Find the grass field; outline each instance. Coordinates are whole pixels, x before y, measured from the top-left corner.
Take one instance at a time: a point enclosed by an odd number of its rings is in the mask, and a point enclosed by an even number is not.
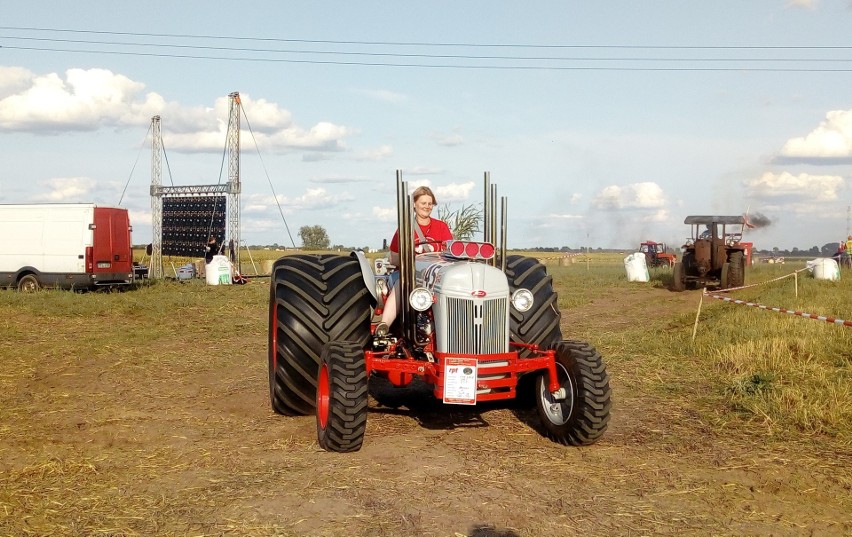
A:
[[[346,535],[525,536],[587,534],[616,535],[846,535],[852,526],[852,327],[716,300],[697,291],[669,292],[671,270],[651,268],[651,282],[628,282],[620,254],[594,254],[567,259],[542,256],[558,292],[564,336],[591,342],[606,359],[613,389],[613,422],[601,442],[587,448],[567,448],[549,443],[508,409],[477,411],[389,411],[372,408],[364,450],[348,456],[319,452],[311,418],[281,418],[269,410],[266,362],[268,278],[251,278],[246,286],[206,286],[203,280],[150,282],[119,292],[0,292],[0,361],[0,535],[142,536],[147,535]],[[788,261],[785,265],[756,265],[747,272],[747,288],[730,293],[731,297],[768,306],[852,320],[852,272],[844,271],[840,281],[817,280],[801,270],[805,260]],[[252,251],[256,264],[271,260],[281,253]],[[165,266],[178,266],[190,260],[169,259]]]

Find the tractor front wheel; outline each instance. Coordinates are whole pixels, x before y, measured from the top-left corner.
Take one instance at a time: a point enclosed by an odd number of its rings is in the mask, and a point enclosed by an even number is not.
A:
[[[336,341],[325,344],[322,352],[317,385],[316,408],[316,419],[319,446],[328,451],[345,453],[357,451],[361,448],[366,428],[368,405],[368,379],[364,351],[358,344]]]
[[[743,252],[739,251],[736,251],[731,253],[729,260],[728,283],[730,287],[740,287],[744,285],[744,281],[745,265]]]
[[[556,344],[556,367],[559,383],[565,394],[565,399],[555,399],[548,389],[548,377],[546,372],[539,376],[537,387],[537,402],[538,412],[548,437],[562,444],[578,446],[593,444],[606,430],[610,415],[611,401],[611,392],[608,375],[602,356],[589,344],[579,341],[566,340]]]
[[[681,292],[685,290],[684,271],[684,266],[682,262],[676,262],[673,268],[672,279],[672,288],[674,291]]]

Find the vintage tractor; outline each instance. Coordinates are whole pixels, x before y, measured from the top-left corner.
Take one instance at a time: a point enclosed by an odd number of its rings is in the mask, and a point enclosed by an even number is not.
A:
[[[682,262],[675,263],[673,271],[673,290],[682,291],[687,288],[694,288],[711,286],[724,289],[743,286],[745,277],[745,251],[747,247],[740,241],[746,222],[744,216],[687,216],[684,223],[691,226],[691,236],[682,247],[683,251]],[[738,226],[739,232],[731,231]]]
[[[505,197],[502,201],[501,246],[498,252],[491,237],[496,237],[496,192],[485,174],[484,241],[449,241],[440,252],[413,255],[412,214],[408,185],[397,171],[397,195],[400,248],[400,314],[385,336],[375,335],[376,317],[389,293],[386,276],[376,275],[363,252],[341,255],[289,255],[274,262],[270,287],[268,357],[271,406],[275,412],[288,416],[315,414],[319,446],[333,452],[353,452],[362,447],[368,414],[368,397],[372,394],[379,404],[386,404],[382,394],[371,388],[374,381],[391,390],[386,399],[394,402],[393,390],[404,391],[415,382],[443,404],[474,405],[481,402],[516,399],[527,390],[535,402],[544,434],[560,444],[587,445],[599,439],[608,425],[611,393],[606,368],[600,354],[586,342],[562,339],[556,293],[544,266],[534,258],[505,254]]]
[[[676,255],[669,252],[666,244],[652,241],[641,242],[639,251],[645,254],[646,260],[646,264],[651,267],[673,267],[676,261]]]

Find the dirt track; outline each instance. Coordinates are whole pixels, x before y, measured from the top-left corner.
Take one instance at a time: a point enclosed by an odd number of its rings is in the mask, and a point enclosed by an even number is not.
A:
[[[681,399],[650,396],[631,375],[629,360],[609,365],[614,401],[612,422],[602,441],[588,448],[569,448],[551,443],[535,430],[536,415],[506,407],[465,409],[413,404],[414,409],[371,408],[363,450],[344,455],[318,451],[313,417],[285,418],[272,413],[267,393],[265,283],[261,280],[227,290],[185,286],[182,310],[137,320],[131,312],[112,309],[93,318],[12,313],[3,305],[4,350],[21,349],[0,377],[0,535],[245,535],[370,536],[745,535],[847,535],[852,533],[850,455],[820,452],[818,442],[763,445],[759,431],[718,433]],[[564,312],[564,324],[584,332],[590,325],[604,333],[617,333],[620,323],[642,322],[658,299],[668,301],[672,314],[695,310],[696,296],[648,289],[601,298],[581,313]],[[159,318],[132,348],[110,348],[110,341]],[[193,322],[202,306],[224,321],[218,326]],[[708,387],[694,386],[696,398]]]

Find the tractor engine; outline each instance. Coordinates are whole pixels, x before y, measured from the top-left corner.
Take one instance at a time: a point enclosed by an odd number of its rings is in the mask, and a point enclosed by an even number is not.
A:
[[[700,276],[704,276],[713,268],[711,252],[712,244],[710,239],[697,239],[694,244],[694,249],[693,266],[694,268]]]
[[[508,311],[510,300],[510,289],[505,275],[502,271],[483,262],[442,260],[436,255],[418,256],[416,264],[416,281],[418,286],[425,288],[433,294],[432,308],[436,351],[442,353],[467,354],[492,354],[509,352],[509,324]],[[423,334],[426,326],[421,313],[418,317],[418,335]]]

